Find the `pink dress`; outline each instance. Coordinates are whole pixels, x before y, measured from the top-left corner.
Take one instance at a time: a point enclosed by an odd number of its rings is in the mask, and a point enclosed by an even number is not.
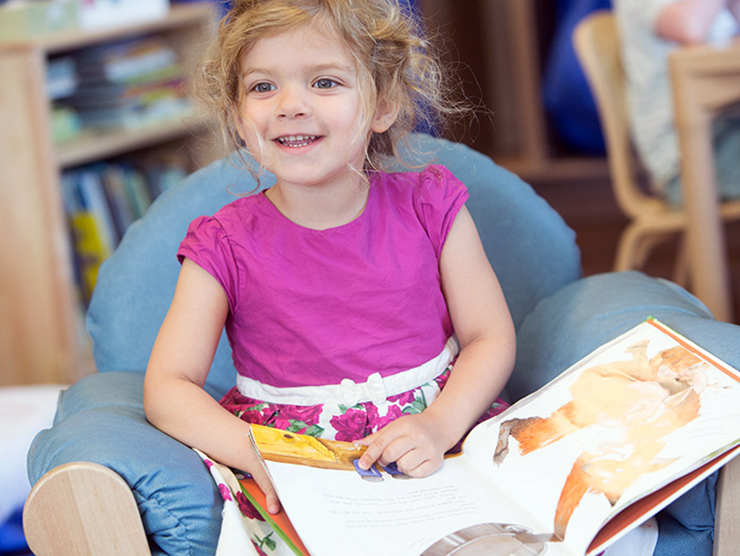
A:
[[[441,286],[438,258],[455,217],[468,198],[466,187],[443,166],[430,166],[421,172],[371,173],[368,201],[362,215],[345,225],[320,231],[299,226],[282,215],[263,193],[237,199],[211,217],[203,216],[193,221],[177,255],[191,259],[214,276],[225,290],[230,308],[226,326],[237,374],[237,384],[220,403],[247,421],[340,440],[355,440],[370,434],[402,414],[422,411],[434,400],[445,383],[458,349]]]

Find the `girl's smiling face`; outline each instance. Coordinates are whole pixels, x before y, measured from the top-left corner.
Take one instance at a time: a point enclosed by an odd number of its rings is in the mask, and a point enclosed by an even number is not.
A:
[[[384,132],[393,122],[396,114],[366,118],[357,63],[354,57],[334,30],[322,25],[303,26],[259,39],[243,57],[241,68],[244,93],[239,108],[239,131],[249,150],[262,167],[276,175],[279,184],[315,186],[332,186],[358,183],[364,165],[366,148],[371,132]]]

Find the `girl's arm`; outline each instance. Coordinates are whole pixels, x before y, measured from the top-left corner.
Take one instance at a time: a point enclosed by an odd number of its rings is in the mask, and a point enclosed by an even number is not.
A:
[[[427,476],[441,466],[444,454],[462,438],[494,401],[505,385],[513,368],[515,356],[515,333],[511,317],[498,281],[487,259],[472,218],[464,206],[455,220],[447,238],[441,254],[440,267],[443,289],[461,350],[448,381],[438,398],[421,414],[402,417],[361,442],[369,447],[358,464],[367,470],[377,459],[383,466],[395,461],[401,471],[412,476]]]
[[[173,301],[157,337],[146,371],[144,389],[144,406],[147,418],[154,426],[183,443],[201,450],[222,463],[251,473],[267,498],[268,511],[275,513],[280,509],[277,496],[252,447],[248,436],[249,425],[223,408],[203,389],[228,312],[228,302],[225,292],[215,278],[189,259],[184,259]]]
[[[655,32],[662,38],[686,44],[699,44],[705,42],[708,32],[720,11],[725,7],[731,6],[737,0],[682,0],[670,4],[663,8],[655,23]]]

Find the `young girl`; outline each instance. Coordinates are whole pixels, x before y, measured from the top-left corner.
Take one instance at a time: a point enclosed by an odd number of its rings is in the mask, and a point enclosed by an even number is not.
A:
[[[249,423],[267,424],[329,438],[358,441],[368,447],[359,466],[396,462],[401,472],[414,477],[428,476],[442,465],[443,457],[484,414],[496,411],[496,399],[513,369],[515,336],[507,306],[466,207],[466,187],[441,166],[430,166],[420,172],[384,173],[379,169],[382,159],[394,160],[399,139],[417,124],[419,116],[445,112],[436,66],[398,0],[241,0],[222,22],[218,39],[219,53],[205,68],[226,131],[263,169],[276,175],[277,183],[263,192],[238,198],[211,217],[195,219],[178,251],[182,266],[173,302],[156,341],[146,374],[145,407],[148,419],[166,433],[226,465],[250,472],[266,495],[270,513],[279,511],[278,499],[248,440]],[[229,338],[238,375],[236,386],[218,404],[202,388],[224,325]]]

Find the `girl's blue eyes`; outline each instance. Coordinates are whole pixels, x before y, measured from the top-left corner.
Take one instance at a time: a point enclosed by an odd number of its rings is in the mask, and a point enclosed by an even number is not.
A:
[[[318,89],[330,89],[335,87],[339,84],[335,80],[328,78],[322,78],[315,81],[312,86]],[[266,82],[258,83],[252,87],[252,90],[257,93],[267,93],[277,89],[275,86]]]
[[[318,80],[314,83],[314,87],[321,89],[328,89],[333,87],[337,85],[337,84],[334,80],[326,78],[323,78]]]
[[[254,91],[258,93],[266,93],[271,91],[275,89],[276,88],[272,85],[268,83],[257,83],[253,88]]]

